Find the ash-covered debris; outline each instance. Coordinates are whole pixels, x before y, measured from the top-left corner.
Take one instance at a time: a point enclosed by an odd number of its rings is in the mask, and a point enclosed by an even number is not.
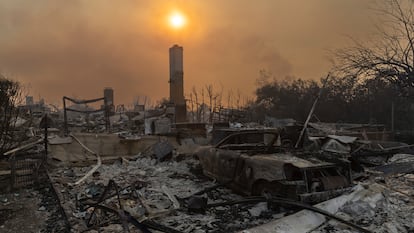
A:
[[[375,188],[378,191],[372,195],[361,197],[361,200],[351,201],[345,204],[336,214],[342,218],[357,224],[372,232],[387,233],[405,232],[404,233],[414,232],[414,222],[412,221],[414,217],[414,188],[413,184],[414,180],[411,174],[399,174],[399,175],[386,178],[386,184],[366,183],[365,185],[367,189]],[[330,221],[312,232],[318,233],[335,232],[358,232],[342,224],[332,221]]]
[[[47,216],[48,216],[47,220],[46,220],[44,228],[41,232],[43,233],[62,232],[62,233],[66,232],[70,232],[70,227],[66,219],[66,217],[59,203],[59,200],[55,193],[51,184],[47,181],[39,185],[39,191],[41,194],[41,200],[40,204],[39,211],[44,211],[48,212]]]
[[[97,232],[121,232],[127,230],[134,232],[145,232],[151,230],[170,232],[235,232],[258,227],[280,221],[302,209],[299,202],[309,200],[314,203],[344,194],[338,198],[348,195],[348,190],[356,183],[351,180],[352,175],[348,162],[343,162],[350,158],[350,154],[341,154],[337,160],[328,159],[339,155],[333,150],[328,156],[325,152],[290,153],[292,144],[283,143],[293,136],[283,131],[264,129],[252,129],[246,133],[240,131],[228,136],[215,146],[201,146],[191,143],[181,145],[168,137],[153,138],[147,142],[140,153],[135,156],[114,156],[115,160],[90,167],[58,167],[52,170],[50,174],[73,232]],[[354,231],[350,226],[358,226],[372,231],[380,230],[380,222],[385,221],[389,225],[400,225],[409,232],[411,226],[403,223],[408,216],[404,216],[399,213],[386,210],[389,206],[388,201],[393,199],[383,190],[378,196],[345,202],[341,206],[337,206],[338,211],[330,213],[347,223],[346,225],[331,221],[317,225],[313,229],[321,224],[317,232]],[[389,179],[401,180],[399,187],[408,183],[409,175],[386,176],[375,167],[369,167],[366,174],[362,168],[360,179],[366,182],[378,182],[388,190],[396,192],[391,185],[397,185],[395,181],[387,183]],[[250,199],[235,193],[241,187],[240,193],[247,194],[242,189],[265,196],[269,195],[293,199],[298,205],[287,204],[273,199]],[[382,166],[400,163],[410,163],[409,154],[386,158],[382,154],[384,148],[378,151],[370,151],[370,156],[380,156],[384,161]],[[263,171],[284,171],[274,182],[263,183],[258,172]],[[328,139],[353,144],[348,147],[352,150],[358,149],[359,141],[353,138],[336,136]],[[87,142],[82,148],[97,156],[98,154],[88,149],[85,145],[95,146],[100,139],[89,136],[84,138]],[[393,147],[386,154],[401,152]],[[410,195],[410,191],[401,190],[396,193]],[[208,179],[205,175],[216,178],[220,184]],[[275,163],[295,164],[280,166]],[[97,149],[106,153],[99,145]],[[209,159],[208,164],[202,159]],[[391,219],[390,212],[396,220]],[[373,205],[372,200],[378,202]]]
[[[342,223],[327,218],[306,231],[299,230],[295,232],[309,232],[316,228],[315,232],[357,232],[358,226],[371,232],[413,232],[413,224],[409,221],[413,216],[412,199],[413,195],[412,158],[409,145],[361,140],[356,137],[332,135],[309,137],[311,146],[296,151],[293,147],[298,131],[296,127],[289,129],[273,129],[259,128],[230,130],[229,135],[221,135],[218,144],[200,146],[201,137],[191,137],[187,134],[156,136],[135,134],[128,130],[117,135],[105,134],[71,134],[69,140],[48,140],[53,153],[48,157],[55,160],[49,172],[53,186],[44,185],[44,192],[36,211],[48,214],[42,232],[69,232],[68,224],[63,220],[67,218],[72,232],[185,232],[263,232],[255,230],[263,226],[288,222],[303,208],[301,201],[313,204],[336,197],[344,199],[357,182],[351,178],[357,177],[352,169],[359,165],[359,177],[367,191],[376,187],[377,193],[346,201],[329,213],[338,218]],[[304,225],[316,215],[317,205],[310,215],[308,211],[296,225]],[[287,198],[299,205],[289,203],[275,198]],[[13,216],[14,211],[4,210],[4,216]],[[60,203],[55,201],[52,190],[56,190]],[[259,195],[262,197],[246,197],[246,195]],[[75,162],[82,167],[74,167]],[[198,134],[205,135],[201,129]],[[64,211],[60,213],[60,204]]]
[[[119,224],[121,220],[115,215],[105,214],[100,210],[95,212],[95,217],[90,216],[95,209],[92,204],[97,202],[104,196],[104,200],[101,204],[111,208],[120,210],[120,206],[132,216],[139,221],[151,220],[163,226],[171,228],[181,232],[233,232],[264,223],[275,217],[281,217],[279,211],[268,208],[266,203],[260,204],[226,205],[209,208],[205,208],[207,203],[219,203],[242,199],[243,197],[233,193],[227,188],[219,187],[197,196],[201,201],[207,201],[198,208],[193,207],[195,200],[193,194],[199,191],[216,185],[214,182],[190,171],[199,165],[198,161],[188,156],[180,162],[172,161],[158,162],[155,158],[140,157],[135,160],[121,160],[109,165],[103,165],[96,171],[97,175],[87,178],[86,182],[78,186],[72,186],[66,185],[80,178],[89,168],[54,169],[51,176],[62,196],[64,205],[74,231],[82,231],[90,228],[92,233],[95,226],[88,225],[89,218],[103,224],[103,230],[109,227],[114,232],[122,232],[122,228],[112,224]],[[112,181],[116,185],[120,199],[119,201],[113,189],[110,195],[104,191]],[[130,229],[137,229],[131,223]],[[78,174],[74,178],[73,174]]]

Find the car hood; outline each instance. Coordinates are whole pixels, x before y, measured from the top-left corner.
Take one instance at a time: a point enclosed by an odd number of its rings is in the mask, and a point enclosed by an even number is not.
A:
[[[335,166],[335,164],[327,162],[326,162],[313,158],[306,159],[300,158],[289,153],[276,153],[274,154],[265,154],[249,155],[245,154],[241,155],[246,158],[244,159],[251,160],[262,161],[275,162],[291,164],[299,168],[313,168],[328,167]]]

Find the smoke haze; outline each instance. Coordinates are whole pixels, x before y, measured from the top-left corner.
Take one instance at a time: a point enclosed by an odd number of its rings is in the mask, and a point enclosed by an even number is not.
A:
[[[345,34],[363,38],[368,35],[372,26],[372,12],[368,9],[372,1],[349,0],[278,1],[268,0],[259,1],[217,0],[168,1],[164,0],[122,0],[118,1],[104,0],[38,0],[34,1],[20,0],[1,0],[0,5],[0,70],[25,84],[30,84],[30,95],[41,96],[51,102],[59,102],[63,95],[88,99],[102,96],[103,87],[114,87],[116,103],[131,103],[136,96],[148,96],[154,100],[168,96],[168,48],[177,43],[184,47],[184,72],[185,92],[190,93],[193,86],[200,87],[210,84],[234,90],[238,89],[245,95],[253,95],[255,81],[259,76],[259,70],[265,69],[282,78],[288,75],[309,79],[321,78],[328,72],[330,67],[325,50],[344,46],[346,42]],[[173,32],[165,22],[166,13],[175,8],[182,10],[188,16],[189,26],[181,32]]]

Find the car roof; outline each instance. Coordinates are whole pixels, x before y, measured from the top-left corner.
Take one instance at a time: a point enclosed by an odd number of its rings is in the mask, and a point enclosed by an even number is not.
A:
[[[252,129],[248,128],[246,129],[241,129],[240,131],[236,131],[233,133],[225,137],[216,144],[215,143],[215,147],[219,146],[220,145],[229,138],[233,137],[237,135],[241,135],[256,134],[278,134],[282,131],[281,130],[280,128],[270,128],[256,129]]]

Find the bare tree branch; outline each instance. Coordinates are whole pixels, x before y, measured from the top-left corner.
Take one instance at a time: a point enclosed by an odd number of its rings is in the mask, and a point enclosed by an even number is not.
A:
[[[381,78],[391,81],[401,88],[414,87],[414,14],[413,1],[409,0],[384,0],[382,5],[375,10],[381,20],[375,27],[377,36],[369,41],[364,42],[351,38],[352,46],[334,51],[335,63],[335,70],[338,75],[345,76],[353,75],[362,78]]]

